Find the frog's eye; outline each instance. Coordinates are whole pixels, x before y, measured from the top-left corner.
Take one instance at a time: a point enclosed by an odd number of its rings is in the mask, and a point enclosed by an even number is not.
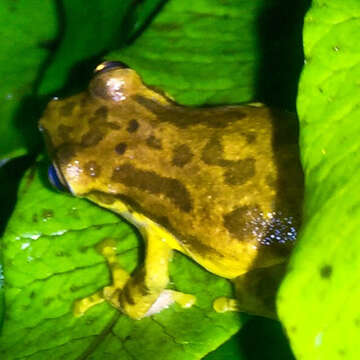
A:
[[[58,172],[55,166],[54,165],[50,165],[48,168],[48,178],[53,187],[60,191],[69,191],[69,189],[67,185],[64,181],[61,176],[59,176]]]
[[[118,61],[107,61],[100,64],[95,68],[94,73],[96,75],[97,75],[104,72],[118,68],[125,69],[129,68],[129,66],[122,62]]]
[[[89,85],[89,91],[92,96],[100,98],[107,101],[111,101],[117,103],[125,100],[133,95],[138,93],[140,88],[144,86],[142,83],[140,78],[135,71],[129,68],[125,64],[118,62],[106,62],[101,64],[96,68],[94,76]]]

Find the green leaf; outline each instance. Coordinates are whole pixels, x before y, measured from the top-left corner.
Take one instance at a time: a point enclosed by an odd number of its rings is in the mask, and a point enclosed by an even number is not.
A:
[[[218,296],[231,296],[231,285],[225,280],[212,275],[182,255],[176,255],[170,267],[170,275],[177,289],[197,295],[197,303],[190,309],[182,309],[176,304],[156,315],[139,321],[132,320],[105,303],[93,307],[82,317],[74,317],[72,310],[74,300],[87,296],[110,283],[109,271],[103,257],[95,251],[95,245],[105,238],[113,237],[118,242],[118,257],[121,265],[130,272],[138,264],[139,242],[132,229],[113,213],[103,210],[84,200],[53,192],[44,182],[45,164],[41,164],[29,171],[23,180],[19,192],[19,200],[3,239],[3,253],[6,288],[7,317],[0,339],[0,357],[10,359],[75,359],[88,356],[94,359],[135,359],[145,359],[155,354],[162,359],[198,359],[217,347],[238,330],[242,322],[237,313],[217,314],[212,308],[212,301]]]
[[[48,45],[56,36],[57,30],[55,6],[53,1],[21,0],[17,1],[0,1],[0,8],[1,38],[0,66],[0,132],[2,136],[0,148],[0,159],[16,157],[25,154],[29,148],[39,144],[40,137],[37,131],[36,122],[39,115],[38,100],[32,96],[37,75],[49,53]],[[32,139],[30,144],[28,139]]]
[[[286,338],[282,332],[281,324],[277,321],[272,320],[260,317],[252,317],[244,324],[239,333],[235,335],[228,341],[216,350],[205,357],[204,360],[225,360],[229,359],[234,360],[255,360],[264,359],[268,360],[272,359],[279,360],[290,360],[295,359],[292,353]]]
[[[1,331],[4,317],[5,311],[4,292],[4,284],[3,269],[1,263],[0,265],[0,333],[1,335]]]
[[[52,61],[45,70],[42,81],[38,90],[38,94],[42,95],[52,93],[64,88],[67,82],[70,82],[71,89],[75,91],[78,86],[91,76],[91,70],[95,67],[104,51],[123,43],[127,36],[127,28],[125,22],[125,17],[131,9],[132,1],[130,0],[121,1],[113,0],[94,1],[72,0],[65,0],[59,4],[58,14],[62,25],[61,41],[55,52]]]
[[[229,340],[217,349],[209,354],[203,359],[205,360],[218,360],[227,359],[246,360],[247,358],[242,349],[240,341],[239,333],[235,335]]]
[[[359,95],[360,62],[359,44],[360,40],[360,2],[356,0],[315,0],[305,19],[304,40],[306,63],[301,79],[297,104],[301,125],[301,137],[302,157],[306,178],[306,192],[303,230],[290,265],[291,270],[282,286],[278,301],[280,316],[286,327],[295,355],[300,359],[359,359],[358,345],[360,341],[360,287],[359,283],[360,263],[360,181],[359,168],[360,164],[358,135],[360,130],[360,99]]]
[[[253,1],[241,0],[224,2],[215,0],[187,1],[169,1],[147,29],[132,45],[110,53],[105,57],[109,60],[121,60],[139,72],[146,83],[162,89],[184,105],[227,104],[257,100],[291,108],[295,99],[296,83],[302,60],[300,41],[301,20],[306,1],[295,3],[288,9],[277,1]],[[287,51],[287,56],[280,61],[283,51]],[[283,17],[292,22],[291,26],[286,22],[282,21]],[[278,71],[278,76],[269,76],[273,71]]]
[[[190,5],[190,1],[169,1],[143,34],[130,46],[106,55],[107,60],[118,59],[123,61],[139,72],[146,83],[157,86],[175,98],[177,102],[188,105],[210,104],[226,102],[234,103],[253,99],[255,92],[255,75],[259,60],[255,38],[256,16],[261,10],[262,2],[258,1],[250,2],[240,1],[241,4],[233,2],[228,4],[217,1],[199,1]],[[239,42],[239,34],[244,35]],[[223,35],[220,41],[219,32]]]
[[[2,234],[13,209],[16,198],[18,186],[21,178],[28,167],[33,163],[33,159],[26,157],[21,157],[6,162],[0,163],[0,182],[1,186],[0,191],[0,234]],[[0,258],[0,335],[5,311],[4,296],[5,291],[4,284],[2,260],[3,260],[1,255]],[[0,255],[2,254],[2,241],[0,237]]]

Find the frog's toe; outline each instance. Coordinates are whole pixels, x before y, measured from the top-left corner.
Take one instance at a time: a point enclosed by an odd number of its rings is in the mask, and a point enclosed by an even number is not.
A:
[[[90,308],[105,301],[102,290],[99,291],[89,296],[75,301],[74,303],[73,312],[76,317],[84,315]]]
[[[232,311],[241,311],[239,310],[238,301],[235,299],[234,299],[226,297],[218,297],[213,303],[213,308],[216,312],[221,313]]]
[[[74,316],[81,316],[85,314],[89,309],[96,305],[106,301],[116,308],[120,310],[119,295],[122,289],[116,285],[111,285],[105,287],[89,296],[75,301],[73,309]]]

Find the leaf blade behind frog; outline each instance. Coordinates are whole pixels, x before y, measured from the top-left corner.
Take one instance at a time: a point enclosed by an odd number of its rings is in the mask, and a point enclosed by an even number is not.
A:
[[[53,55],[52,60],[44,71],[43,78],[38,89],[38,94],[42,95],[62,91],[66,87],[70,87],[70,91],[79,91],[83,89],[82,84],[86,83],[96,65],[100,62],[103,54],[111,49],[123,46],[135,28],[145,22],[164,0],[137,2],[129,0],[123,1],[110,0],[96,1],[71,0],[62,2],[58,14],[62,23],[62,34],[59,45]]]
[[[311,9],[306,16],[304,32],[306,63],[300,84],[298,102],[301,131],[302,159],[304,167],[307,187],[305,201],[304,228],[290,265],[291,270],[284,282],[278,300],[281,318],[284,322],[296,356],[303,359],[330,359],[341,358],[358,359],[359,327],[360,313],[358,305],[360,294],[358,275],[360,271],[359,192],[360,180],[358,171],[360,164],[358,155],[359,113],[358,81],[360,74],[360,57],[358,49],[359,36],[354,34],[360,23],[360,4],[356,1],[314,1]]]
[[[168,1],[140,37],[128,46],[109,53],[105,59],[123,61],[137,71],[147,85],[152,85],[165,91],[179,103],[192,106],[197,105],[234,104],[255,100],[282,107],[293,108],[295,100],[297,79],[302,65],[301,32],[302,17],[308,1],[292,2],[288,9],[284,2],[272,1],[196,1]]]
[[[0,148],[0,159],[8,159],[26,154],[30,147],[33,151],[40,142],[40,138],[35,125],[39,112],[39,100],[34,98],[33,89],[39,72],[49,53],[48,45],[57,37],[57,27],[55,13],[55,7],[53,2],[39,2],[35,0],[30,1],[8,2],[0,2],[1,39],[0,64],[0,76],[1,80],[0,89],[0,130],[2,137]],[[27,133],[31,136],[26,137]]]

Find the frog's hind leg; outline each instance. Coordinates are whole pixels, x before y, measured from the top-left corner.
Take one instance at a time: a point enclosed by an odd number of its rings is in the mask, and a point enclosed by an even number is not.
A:
[[[235,287],[236,299],[224,297],[217,298],[213,304],[215,311],[219,312],[234,311],[243,312],[275,319],[277,319],[276,308],[276,303],[275,303],[277,291],[285,273],[286,268],[286,264],[279,264],[264,268],[255,269],[236,278],[233,281]]]
[[[145,264],[129,279],[119,297],[119,306],[122,311],[132,318],[139,319],[160,311],[175,302],[179,303],[183,307],[191,307],[195,301],[194,295],[185,294],[172,290],[165,289],[169,282],[168,265],[172,255],[172,249],[165,240],[155,233],[145,233],[146,245],[146,253]]]

